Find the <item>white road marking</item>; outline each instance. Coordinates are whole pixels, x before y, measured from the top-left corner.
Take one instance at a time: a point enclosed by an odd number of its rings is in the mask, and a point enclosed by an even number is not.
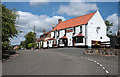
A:
[[[90,60],[89,57],[88,60]]]
[[[91,61],[93,61],[92,59]]]
[[[110,73],[106,70],[105,71],[106,73]]]
[[[99,65],[102,66],[102,64]]]
[[[104,69],[105,69],[105,67],[101,67]]]
[[[108,70],[106,70],[105,66],[104,68],[102,64],[98,63],[98,62],[93,60],[89,58],[81,57],[82,58],[92,61],[96,63],[102,67],[104,71],[108,74],[109,73]]]
[[[98,66],[100,63],[97,62]]]

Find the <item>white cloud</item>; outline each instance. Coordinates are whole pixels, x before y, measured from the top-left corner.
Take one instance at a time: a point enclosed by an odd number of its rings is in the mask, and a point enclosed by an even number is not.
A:
[[[46,28],[46,32],[47,31],[53,30],[52,29],[53,24],[57,25],[58,21],[57,23],[58,19],[62,19],[63,21],[66,20],[64,17],[60,16],[54,16],[50,17],[46,15],[39,15],[41,16],[30,14],[32,13],[26,12],[18,11],[19,18],[17,18],[16,23],[17,26],[19,26],[18,29],[19,30],[24,32],[21,34],[16,38],[15,37],[13,41],[12,39],[12,44],[16,42],[17,43],[21,43],[19,42],[25,40],[23,39],[25,34],[29,32],[29,31],[33,31],[35,25],[36,34],[37,32],[37,37],[38,37],[43,33],[43,29]],[[20,39],[21,37],[21,41]]]
[[[42,28],[46,28],[47,30],[51,30],[52,29],[52,25],[55,24],[57,24],[57,20],[60,19],[66,20],[65,19],[65,18],[61,16],[56,16],[50,17],[46,15],[39,15],[41,16],[30,14],[32,13],[26,12],[18,11],[19,18],[17,18],[16,24],[21,26],[18,28],[21,29],[29,29],[27,28],[32,29],[33,29],[34,26],[36,26],[36,31],[38,32],[42,32],[40,31],[44,29]]]
[[[69,16],[77,16],[86,14],[93,10],[97,10],[98,8],[96,4],[94,3],[90,3],[82,2],[82,0],[79,0],[79,2],[74,2],[72,1],[68,4],[70,5],[61,5],[58,10],[57,13],[60,14],[65,14]],[[80,3],[80,1],[81,1],[81,2]]]
[[[49,3],[50,0],[30,0],[30,5],[33,6],[41,6]]]
[[[118,15],[114,13],[115,14],[113,14],[109,16],[108,16],[106,20],[107,20],[112,23],[113,23],[113,26],[109,29],[111,30],[108,30],[113,32],[114,35],[118,29]]]

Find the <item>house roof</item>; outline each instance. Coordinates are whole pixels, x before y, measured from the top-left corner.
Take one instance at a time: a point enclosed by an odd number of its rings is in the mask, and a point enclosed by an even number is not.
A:
[[[54,40],[56,38],[48,38],[50,39],[46,39],[49,40]]]
[[[48,35],[47,34],[51,33],[51,31],[48,32],[43,34],[44,35],[46,35],[46,36],[38,39],[37,42],[42,41],[46,40],[45,39]]]
[[[46,40],[45,41],[51,40],[55,40],[55,38],[50,38]]]
[[[67,39],[67,36],[64,36],[59,39]]]
[[[57,24],[57,26],[51,31],[59,30],[71,27],[75,27],[75,26],[87,24],[88,22],[96,12],[95,12],[93,13],[92,13],[81,16],[74,18],[64,21],[60,22],[62,23]]]
[[[50,31],[49,32],[42,34],[45,35],[43,34],[48,34],[52,32]]]
[[[73,37],[84,36],[83,34],[79,34]]]
[[[36,41],[38,42],[42,41],[46,38],[40,38]]]

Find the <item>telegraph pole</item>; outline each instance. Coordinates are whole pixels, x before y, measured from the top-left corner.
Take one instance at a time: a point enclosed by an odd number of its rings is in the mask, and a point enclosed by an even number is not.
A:
[[[35,25],[34,27],[34,34],[35,32]]]

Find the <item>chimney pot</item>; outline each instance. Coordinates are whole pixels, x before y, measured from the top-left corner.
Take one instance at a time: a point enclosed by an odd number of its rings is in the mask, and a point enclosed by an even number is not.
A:
[[[62,19],[60,19],[59,18],[58,23],[61,23],[62,21]]]
[[[54,29],[55,25],[54,27],[54,23],[52,29]]]
[[[46,28],[44,28],[43,33],[44,35],[46,32]]]

